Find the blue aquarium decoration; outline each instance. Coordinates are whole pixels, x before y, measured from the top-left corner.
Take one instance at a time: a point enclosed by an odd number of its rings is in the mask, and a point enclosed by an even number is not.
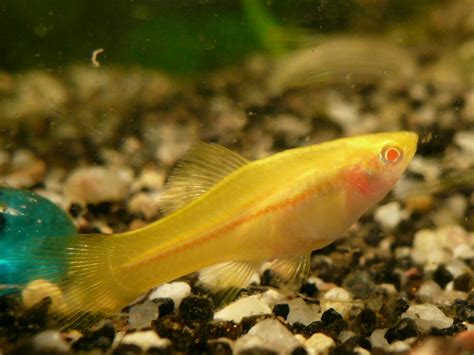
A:
[[[10,293],[18,288],[4,288],[10,285],[21,286],[34,279],[44,278],[53,281],[59,279],[65,272],[64,262],[54,262],[50,260],[48,264],[40,265],[34,261],[34,255],[41,249],[42,243],[46,238],[57,237],[59,244],[62,237],[78,234],[74,223],[67,213],[47,199],[29,191],[18,189],[1,187],[0,192],[0,284],[4,287],[0,290],[0,294]]]

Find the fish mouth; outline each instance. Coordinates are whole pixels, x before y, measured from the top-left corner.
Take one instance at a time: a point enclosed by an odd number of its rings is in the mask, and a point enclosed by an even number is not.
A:
[[[407,149],[407,158],[409,158],[409,162],[412,159],[416,152],[418,141],[418,136],[416,133],[412,132],[404,132],[404,139]]]

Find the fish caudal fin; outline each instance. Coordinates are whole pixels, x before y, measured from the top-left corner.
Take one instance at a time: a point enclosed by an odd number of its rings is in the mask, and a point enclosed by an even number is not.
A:
[[[45,297],[51,297],[52,303],[50,310],[57,315],[61,326],[88,326],[102,315],[107,315],[118,311],[125,305],[134,300],[134,296],[124,288],[116,278],[112,264],[113,258],[119,246],[113,236],[93,235],[79,235],[63,238],[44,238],[34,250],[29,249],[29,255],[31,267],[29,279],[34,280],[23,286],[22,295],[25,306],[31,306]],[[25,256],[20,253],[11,256],[12,263],[22,262]]]

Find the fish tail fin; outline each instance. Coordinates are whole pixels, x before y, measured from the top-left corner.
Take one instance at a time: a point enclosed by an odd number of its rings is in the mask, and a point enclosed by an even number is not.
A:
[[[26,307],[31,306],[47,296],[52,297],[51,311],[58,315],[59,324],[63,327],[78,326],[88,326],[103,315],[108,315],[118,311],[136,298],[136,294],[125,288],[116,277],[113,264],[118,254],[123,256],[123,249],[115,236],[93,235],[76,235],[76,236],[56,238],[45,238],[35,247],[28,246],[28,267],[25,271],[30,282],[23,285],[22,297]],[[24,263],[25,253],[18,252],[10,257],[11,265]],[[2,275],[8,276],[13,280],[14,275]]]

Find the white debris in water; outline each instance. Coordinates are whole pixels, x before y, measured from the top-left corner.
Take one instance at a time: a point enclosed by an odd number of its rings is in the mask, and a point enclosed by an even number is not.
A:
[[[335,341],[330,337],[322,333],[316,333],[306,340],[305,345],[310,355],[321,355],[329,353],[329,349],[335,345]]]
[[[245,317],[262,314],[271,314],[271,310],[270,308],[261,295],[253,295],[248,297],[242,298],[228,305],[214,314],[214,319],[228,320],[229,321],[239,322]]]
[[[163,284],[155,290],[149,295],[149,299],[152,300],[162,298],[172,298],[174,302],[176,310],[178,308],[183,298],[191,294],[191,287],[185,282],[173,282],[171,283]]]
[[[436,328],[441,329],[449,327],[453,324],[453,320],[445,315],[439,308],[432,304],[421,304],[419,305],[413,305],[409,307],[405,313],[400,316],[403,318],[412,318],[416,322],[417,326],[421,331],[425,333],[429,331],[432,327]]]
[[[150,330],[148,331],[142,331],[126,334],[121,341],[122,344],[133,344],[138,346],[144,351],[148,350],[148,349],[153,347],[158,348],[164,348],[170,345],[171,343],[169,339],[159,337],[155,331]]]
[[[401,206],[399,202],[391,202],[377,208],[374,213],[374,218],[377,222],[381,224],[382,228],[386,230],[391,230],[397,226],[400,222],[408,217],[408,211],[402,210]]]
[[[318,315],[319,311],[319,306],[312,304],[307,304],[303,299],[299,298],[295,298],[288,303],[289,307],[289,313],[287,317],[287,322],[292,325],[297,322],[304,324],[302,325],[307,325],[311,323],[320,319],[320,315]]]
[[[260,322],[259,322],[250,329],[248,333],[237,340],[234,346],[234,353],[238,353],[244,350],[257,346],[261,346],[281,354],[288,354],[298,346],[302,345],[286,327],[282,323],[275,319],[266,319]]]
[[[159,312],[158,305],[152,301],[147,300],[143,303],[134,305],[130,308],[128,321],[130,329],[142,329],[151,326],[152,321],[158,318]]]

